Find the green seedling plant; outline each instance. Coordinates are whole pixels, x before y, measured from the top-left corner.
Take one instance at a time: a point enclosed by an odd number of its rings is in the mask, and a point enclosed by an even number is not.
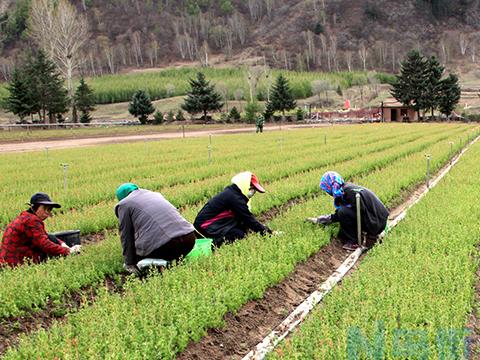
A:
[[[41,330],[29,336],[23,336],[18,349],[12,349],[4,355],[6,359],[25,358],[36,356],[44,358],[60,357],[65,358],[77,356],[84,358],[113,357],[118,358],[158,357],[169,359],[186,347],[189,341],[196,340],[203,336],[208,328],[222,325],[223,315],[229,311],[236,311],[247,301],[261,297],[266,289],[282,280],[294,269],[295,265],[317,251],[330,241],[330,233],[318,227],[307,225],[303,222],[305,214],[325,213],[332,210],[331,199],[323,195],[300,203],[281,214],[270,223],[271,228],[280,228],[286,232],[282,237],[262,237],[253,235],[232,245],[222,247],[212,256],[185,266],[178,266],[166,271],[160,276],[153,276],[143,282],[133,281],[126,286],[124,295],[106,293],[97,297],[95,304],[69,316],[64,323],[56,323],[48,330]],[[424,179],[425,165],[423,155],[425,150],[424,146],[419,152],[406,153],[378,167],[370,163],[373,172],[358,170],[356,163],[352,163],[352,168],[342,168],[342,175],[374,190],[382,200],[394,195],[401,196],[403,189],[408,189]],[[444,140],[426,146],[429,152],[437,155],[432,158],[432,166],[442,166],[441,158],[447,160],[451,149],[443,144]],[[376,178],[383,177],[382,186],[377,188]],[[388,206],[393,201],[386,201]],[[290,187],[295,188],[293,181]]]

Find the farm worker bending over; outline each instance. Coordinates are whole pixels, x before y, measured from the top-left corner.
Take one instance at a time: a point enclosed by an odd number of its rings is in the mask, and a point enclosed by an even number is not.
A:
[[[307,218],[306,220],[317,224],[328,225],[334,222],[340,222],[339,238],[344,244],[343,248],[347,250],[354,250],[358,247],[356,205],[356,194],[360,193],[361,215],[361,227],[368,240],[375,242],[378,236],[385,228],[389,213],[383,204],[375,194],[369,189],[350,183],[345,183],[342,177],[337,172],[329,171],[322,176],[320,183],[320,187],[328,194],[334,198],[335,213],[330,215],[323,215],[317,218]]]
[[[44,222],[51,214],[53,208],[60,208],[60,205],[52,201],[47,194],[39,192],[32,196],[29,204],[29,209],[24,211],[7,226],[4,233],[0,251],[0,265],[8,265],[13,267],[24,263],[31,260],[34,263],[38,263],[50,257],[63,256],[80,252],[81,246],[77,245],[70,248],[62,241],[53,236],[49,236],[45,229]]]
[[[119,202],[115,207],[115,213],[119,221],[119,227],[124,259],[124,267],[129,273],[140,274],[137,264],[140,260],[147,258],[162,259],[168,261],[178,260],[188,254],[194,246],[196,238],[193,226],[181,216],[177,209],[159,193],[140,188],[136,185],[131,183],[123,183],[116,191],[116,196]]]
[[[213,238],[214,245],[219,246],[226,242],[231,242],[245,237],[248,230],[264,234],[273,232],[268,227],[261,224],[250,211],[250,200],[256,192],[264,193],[265,189],[260,184],[255,174],[247,171],[235,175],[232,179],[232,184],[228,186],[221,192],[216,195],[211,199],[207,203],[200,211],[195,220],[194,225],[197,230],[206,237]]]

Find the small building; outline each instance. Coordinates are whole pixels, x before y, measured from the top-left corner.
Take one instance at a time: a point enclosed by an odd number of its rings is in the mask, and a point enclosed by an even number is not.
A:
[[[381,111],[382,121],[389,122],[414,122],[418,121],[417,111],[408,106],[406,106],[394,99],[387,99],[381,103]]]

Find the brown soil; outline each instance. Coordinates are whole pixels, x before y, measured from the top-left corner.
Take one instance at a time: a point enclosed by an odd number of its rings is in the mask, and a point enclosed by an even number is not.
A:
[[[295,271],[279,284],[267,290],[263,298],[257,301],[251,301],[244,305],[236,314],[228,313],[225,317],[225,327],[221,329],[216,328],[208,330],[208,334],[197,343],[191,343],[184,352],[179,355],[176,359],[241,359],[274,328],[283,321],[285,317],[311,293],[317,289],[318,284],[326,280],[336,268],[340,266],[349,253],[341,248],[338,243],[334,242],[322,248],[319,252],[312,256],[304,263],[297,265]]]
[[[84,245],[88,245],[102,241],[105,239],[106,235],[104,232],[100,232],[102,233],[94,233],[81,236],[81,244]]]

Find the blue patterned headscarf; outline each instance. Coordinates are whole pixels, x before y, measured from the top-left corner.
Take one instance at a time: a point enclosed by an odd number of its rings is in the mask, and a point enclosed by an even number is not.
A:
[[[345,184],[344,180],[338,173],[333,171],[329,171],[324,174],[321,179],[320,184],[320,188],[330,195],[334,197],[334,203],[335,207],[337,208],[339,207],[335,199],[340,198],[344,195],[343,185]]]

